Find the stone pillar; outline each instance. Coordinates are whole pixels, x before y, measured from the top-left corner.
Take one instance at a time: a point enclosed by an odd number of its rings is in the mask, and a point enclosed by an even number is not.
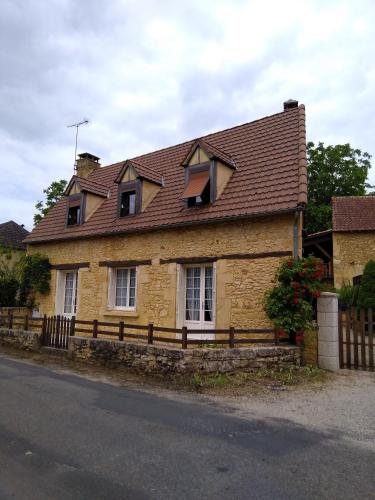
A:
[[[323,292],[317,301],[318,341],[318,359],[319,367],[325,369],[332,371],[339,370],[339,342],[338,319],[338,298],[337,294],[328,292]]]

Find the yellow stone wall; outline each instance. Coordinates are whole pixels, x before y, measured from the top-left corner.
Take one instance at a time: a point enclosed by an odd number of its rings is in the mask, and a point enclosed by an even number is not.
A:
[[[77,319],[116,321],[123,320],[133,323],[146,324],[151,321],[157,326],[176,327],[177,263],[160,264],[160,259],[183,257],[217,256],[223,254],[237,254],[279,251],[293,251],[293,215],[284,215],[266,220],[233,222],[205,225],[181,229],[105,237],[36,245],[29,245],[29,252],[40,252],[48,255],[52,264],[90,262],[90,268],[79,269],[79,280]],[[259,259],[219,259],[216,263],[216,328],[223,328],[231,325],[244,328],[269,326],[262,304],[264,294],[272,285],[281,258],[270,257]],[[108,285],[109,269],[98,265],[99,261],[128,260],[135,259],[152,259],[152,265],[138,266],[137,311],[120,312],[108,309]],[[47,296],[39,297],[41,312],[50,315],[55,313],[56,277],[58,271],[52,270],[51,291]]]
[[[362,275],[365,264],[371,259],[375,259],[375,231],[371,232],[364,232],[333,232],[333,259],[334,281],[334,287],[339,288],[345,283],[351,283],[354,276]]]

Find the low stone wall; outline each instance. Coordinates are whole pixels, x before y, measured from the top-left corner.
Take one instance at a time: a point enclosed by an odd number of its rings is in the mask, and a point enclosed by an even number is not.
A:
[[[4,345],[18,349],[23,350],[34,351],[38,351],[41,346],[41,334],[33,332],[25,331],[15,330],[4,328],[0,328],[0,345]]]
[[[70,337],[69,342],[69,354],[72,359],[128,367],[146,373],[212,373],[216,372],[229,373],[244,371],[254,371],[261,368],[285,365],[299,365],[301,361],[301,351],[299,347],[292,346],[245,347],[232,349],[189,349],[185,350],[177,348],[126,342],[78,337]]]

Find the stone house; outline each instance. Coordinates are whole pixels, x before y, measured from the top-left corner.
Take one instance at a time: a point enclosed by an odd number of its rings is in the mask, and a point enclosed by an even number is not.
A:
[[[356,197],[337,197],[332,199],[333,221],[332,241],[333,251],[334,284],[336,288],[340,288],[344,283],[358,283],[363,272],[365,264],[371,259],[375,259],[375,196],[360,196]]]
[[[2,247],[7,249],[7,254],[0,255],[0,259],[12,268],[26,252],[26,245],[23,240],[28,236],[29,232],[23,226],[18,224],[12,220],[0,224],[0,244]]]
[[[300,256],[302,249],[301,215],[306,201],[307,183],[306,166],[305,108],[293,100],[285,102],[283,112],[105,167],[100,166],[98,157],[86,153],[79,155],[76,175],[72,177],[63,197],[26,239],[29,253],[38,252],[48,255],[52,265],[51,292],[40,298],[40,312],[46,314],[76,315],[78,319],[125,322],[144,325],[150,322],[160,326],[175,328],[186,326],[196,329],[239,327],[256,328],[270,325],[263,309],[263,295],[271,286],[281,259]]]

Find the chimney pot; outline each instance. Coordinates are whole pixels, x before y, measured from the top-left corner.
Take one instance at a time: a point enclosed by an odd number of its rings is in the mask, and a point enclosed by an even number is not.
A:
[[[78,177],[86,178],[95,170],[101,166],[99,162],[100,158],[92,154],[85,152],[87,153],[82,153],[78,155],[78,158],[76,164],[76,173]]]
[[[283,103],[284,109],[284,111],[286,111],[290,109],[293,109],[298,107],[298,101],[293,99],[289,99]]]

